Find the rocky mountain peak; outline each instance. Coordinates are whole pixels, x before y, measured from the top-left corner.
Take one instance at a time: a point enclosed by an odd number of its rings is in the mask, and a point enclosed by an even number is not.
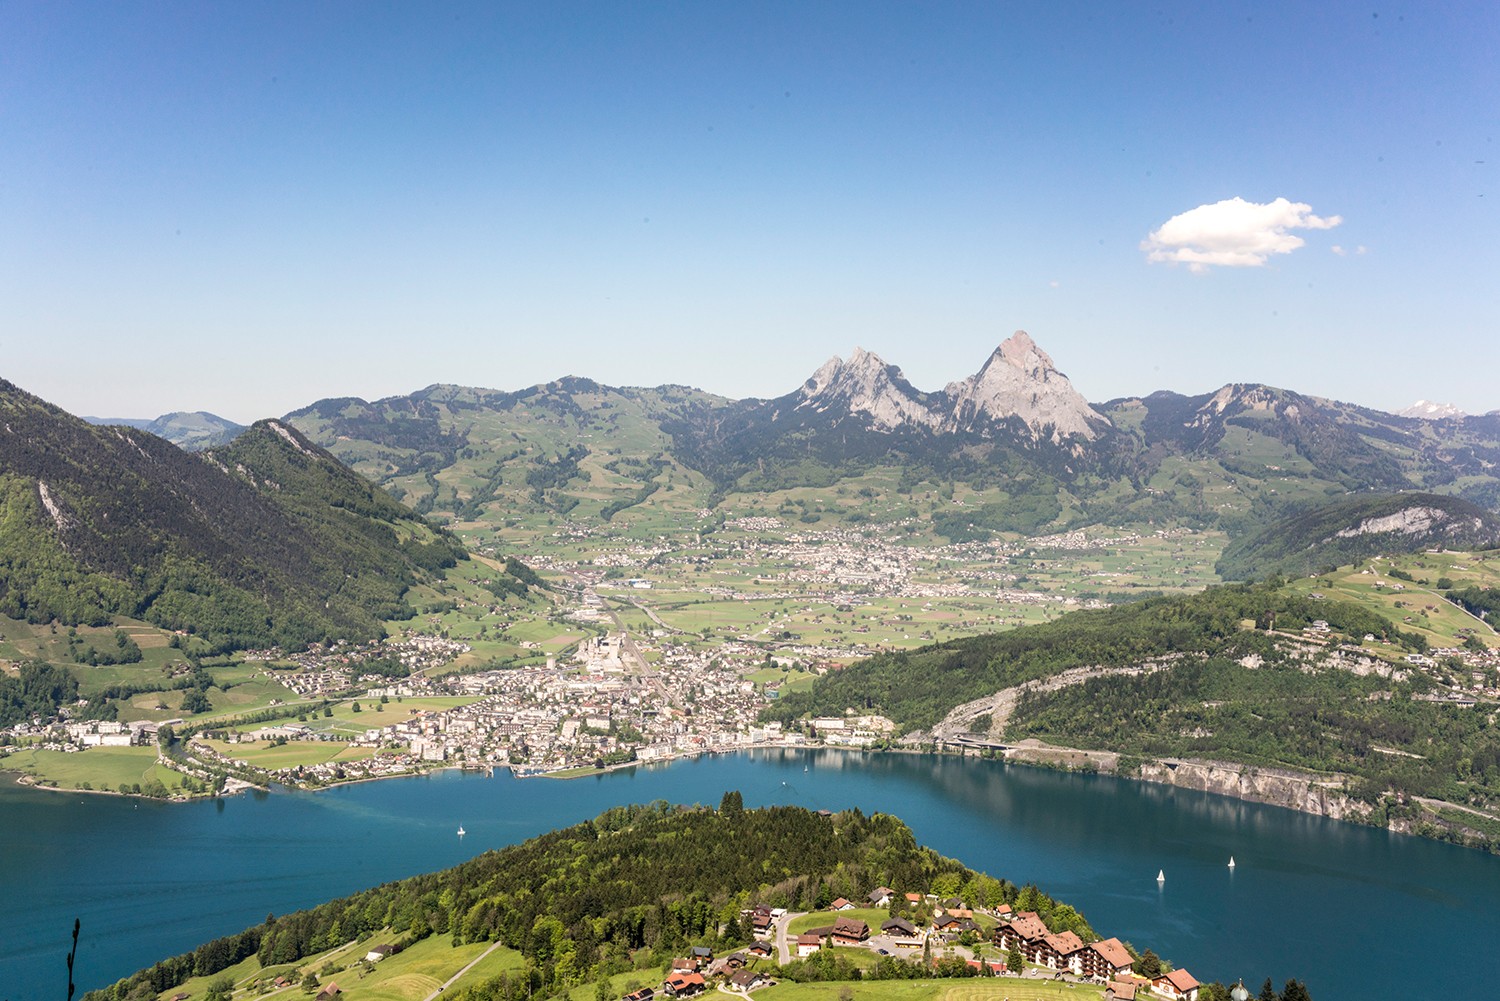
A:
[[[1025,331],[1018,331],[996,348],[979,372],[965,380],[948,384],[945,391],[952,401],[951,427],[964,431],[983,421],[1020,417],[1037,436],[1048,433],[1054,442],[1073,435],[1092,441],[1110,422],[1094,410]]]
[[[818,369],[803,385],[798,409],[809,407],[821,412],[838,401],[854,413],[866,414],[878,428],[892,429],[908,423],[933,428],[940,423],[941,417],[923,402],[923,395],[907,382],[899,367],[888,364],[873,352],[857,347],[846,362],[835,356]]]
[[[1433,420],[1453,418],[1462,418],[1467,416],[1461,409],[1450,403],[1438,403],[1425,400],[1418,400],[1415,404],[1397,412],[1397,416]]]

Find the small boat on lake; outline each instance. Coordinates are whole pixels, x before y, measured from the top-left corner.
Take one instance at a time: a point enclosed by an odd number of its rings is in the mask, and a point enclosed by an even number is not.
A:
[[[1228,862],[1227,867],[1232,870],[1236,868],[1236,864],[1232,855]]]
[[[1162,883],[1165,881],[1164,870],[1160,870],[1156,879],[1158,883]]]
[[[461,838],[465,836],[466,832],[462,825],[460,825],[457,830],[457,836]]]

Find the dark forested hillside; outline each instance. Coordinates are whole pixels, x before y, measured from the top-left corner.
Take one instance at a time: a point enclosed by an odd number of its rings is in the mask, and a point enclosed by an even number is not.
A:
[[[1329,501],[1276,521],[1259,531],[1232,541],[1215,567],[1222,578],[1239,580],[1258,579],[1274,573],[1298,576],[1356,563],[1373,556],[1419,552],[1434,547],[1462,550],[1484,550],[1500,546],[1500,516],[1458,498],[1422,493],[1395,494],[1361,494]]]
[[[382,620],[407,614],[401,595],[421,569],[450,565],[465,554],[460,545],[344,468],[333,457],[278,421],[262,422],[219,450],[193,455],[139,429],[93,426],[0,381],[0,614],[36,622],[104,624],[117,613],[196,633],[217,648],[279,644],[299,646],[315,640],[380,636]]]
[[[693,944],[743,944],[750,939],[739,912],[753,903],[808,911],[839,896],[859,900],[880,884],[899,891],[929,891],[937,881],[974,905],[1024,901],[1056,930],[1074,930],[1085,942],[1098,939],[1081,914],[1030,887],[1022,889],[973,871],[918,844],[909,829],[897,817],[846,812],[825,816],[792,806],[744,810],[739,792],[726,793],[718,810],[655,805],[613,808],[594,820],[478,857],[449,870],[392,883],[306,911],[287,915],[154,966],[109,988],[86,995],[87,1001],[120,1001],[144,982],[160,993],[194,975],[210,974],[254,953],[266,964],[289,963],[389,926],[409,943],[438,933],[459,942],[498,941],[523,953],[528,960],[529,992],[539,998],[632,966],[634,952],[649,950],[653,966]]]

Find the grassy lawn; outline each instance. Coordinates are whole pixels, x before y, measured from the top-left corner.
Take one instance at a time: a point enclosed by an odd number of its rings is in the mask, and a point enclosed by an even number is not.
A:
[[[881,924],[890,918],[889,912],[885,909],[868,908],[836,912],[832,911],[823,911],[811,912],[793,920],[788,927],[788,935],[801,934],[811,929],[832,926],[838,918],[847,918],[864,921],[877,934]]]
[[[847,988],[853,1001],[1015,1001],[1080,1001],[1102,997],[1102,989],[1081,985],[1074,986],[1046,981],[1031,981],[1012,977],[976,978],[962,980],[868,981],[849,983],[819,983],[797,984],[786,982],[754,992],[754,997],[763,1001],[821,1001],[842,996]]]
[[[338,742],[308,741],[289,741],[282,745],[258,740],[231,744],[223,741],[204,741],[216,751],[228,757],[258,768],[269,770],[306,765],[363,760],[376,754],[374,748],[352,746]]]
[[[356,963],[355,968],[320,979],[336,981],[348,1001],[415,1001],[426,997],[489,947],[489,943],[470,944],[454,948],[445,936],[432,936],[375,965],[370,972],[364,974],[362,964]],[[501,946],[450,990],[457,990],[480,982],[501,972],[524,968],[521,954]]]
[[[153,747],[111,747],[72,752],[45,750],[22,750],[0,760],[0,768],[27,773],[43,782],[67,789],[76,789],[86,781],[95,789],[117,789],[122,784],[145,784],[153,780],[161,781],[170,791],[181,785],[182,775],[157,763],[157,750]]]
[[[254,956],[212,976],[193,978],[162,996],[186,993],[191,1001],[203,998],[212,982],[227,975],[241,991],[255,981],[268,982],[279,976],[291,976],[294,971],[315,971],[321,983],[337,982],[343,998],[352,1001],[416,1001],[423,999],[490,947],[488,942],[452,947],[445,936],[433,936],[367,969],[363,956],[376,945],[391,942],[396,937],[387,930],[360,942],[351,942],[292,964],[280,964],[262,968]],[[491,953],[454,985],[453,991],[472,986],[498,974],[524,968],[522,954],[502,946]],[[300,999],[307,996],[296,986],[271,996]],[[330,973],[319,972],[332,966]]]

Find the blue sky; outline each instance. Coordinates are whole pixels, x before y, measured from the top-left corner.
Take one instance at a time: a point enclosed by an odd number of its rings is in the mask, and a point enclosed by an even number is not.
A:
[[[827,357],[866,346],[930,390],[973,372],[1011,331],[1024,327],[1091,400],[1252,380],[1393,410],[1425,396],[1478,412],[1500,408],[1500,57],[1500,4],[1076,4],[686,3],[682,4],[64,3],[0,3],[0,375],[76,413],[147,417],[175,409],[208,409],[242,421],[285,412],[325,396],[390,396],[440,381],[511,389],[573,373],[620,385],[685,383],[734,397],[790,392]]]

